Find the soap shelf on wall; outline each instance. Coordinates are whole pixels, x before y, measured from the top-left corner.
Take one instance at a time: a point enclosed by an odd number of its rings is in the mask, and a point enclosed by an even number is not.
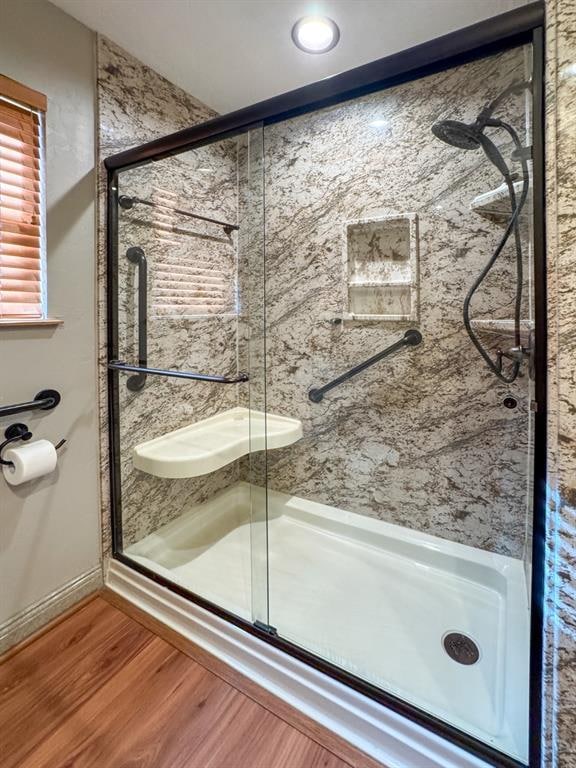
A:
[[[470,323],[472,328],[478,333],[491,335],[502,338],[508,338],[513,339],[515,336],[515,321],[512,319],[492,319],[473,319]],[[521,319],[520,324],[520,337],[522,346],[531,346],[530,337],[534,330],[534,324],[533,320],[527,319]]]
[[[502,226],[507,225],[510,219],[511,211],[510,193],[507,184],[504,183],[495,189],[476,196],[470,204],[470,210],[491,221]],[[517,181],[513,184],[516,197],[518,199],[522,193],[524,181]],[[530,206],[525,206],[524,210],[530,210]]]
[[[343,318],[362,320],[395,320],[416,321],[418,317],[418,231],[416,214],[396,214],[350,221],[344,223],[344,245],[345,273],[347,281],[347,306]]]

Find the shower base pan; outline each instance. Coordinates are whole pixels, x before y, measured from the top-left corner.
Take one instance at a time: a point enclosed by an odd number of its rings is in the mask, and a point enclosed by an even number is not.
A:
[[[284,638],[519,759],[527,760],[527,708],[529,613],[523,562],[468,547],[336,508],[268,490],[269,621]],[[128,548],[124,554],[242,618],[253,621],[252,602],[265,597],[264,523],[250,523],[251,507],[261,520],[265,502],[264,489],[240,482],[222,492]],[[458,663],[446,650],[444,641],[450,633],[459,633],[472,641],[478,657],[474,664]],[[473,647],[464,640],[464,651]]]

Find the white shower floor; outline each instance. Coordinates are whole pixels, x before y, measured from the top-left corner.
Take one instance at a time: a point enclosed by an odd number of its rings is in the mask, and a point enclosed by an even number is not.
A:
[[[529,609],[522,561],[488,553],[303,499],[268,490],[269,621],[283,637],[521,760],[527,760]],[[262,518],[265,499],[263,489],[239,482],[126,550],[127,555],[207,599],[250,621],[262,617],[266,595],[265,527],[262,523],[250,525],[251,496],[255,517]],[[466,634],[478,644],[481,656],[476,664],[467,667],[452,660],[443,649],[442,638],[450,630]]]

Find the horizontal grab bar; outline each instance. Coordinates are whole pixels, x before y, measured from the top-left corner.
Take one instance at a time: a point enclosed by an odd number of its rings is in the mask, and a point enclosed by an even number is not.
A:
[[[41,410],[50,410],[54,408],[59,404],[61,397],[58,391],[54,390],[42,390],[35,396],[34,400],[18,404],[6,406],[0,406],[0,417],[14,415],[28,411]]]
[[[150,375],[155,375],[186,379],[196,380],[216,383],[229,384],[241,383],[249,381],[249,377],[246,373],[241,373],[236,377],[231,378],[222,376],[197,373],[188,371],[181,371],[169,370],[132,365],[127,364],[122,361],[117,361],[113,360],[108,363],[108,369]]]
[[[160,203],[151,201],[136,197],[132,197],[125,195],[118,197],[118,203],[124,210],[129,210],[136,204],[167,210],[180,215],[221,226],[226,234],[230,234],[234,231],[238,230],[240,226],[184,210]]]
[[[422,339],[421,333],[415,329],[409,329],[401,339],[362,363],[359,364],[322,387],[309,389],[308,396],[312,402],[317,403],[323,399],[324,394],[344,382],[393,353],[406,346],[415,346],[421,343]]]

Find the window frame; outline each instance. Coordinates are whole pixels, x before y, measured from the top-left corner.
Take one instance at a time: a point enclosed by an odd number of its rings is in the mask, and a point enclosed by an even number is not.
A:
[[[9,315],[0,315],[0,329],[12,327],[20,327],[42,325],[55,325],[61,323],[58,319],[49,317],[48,310],[47,249],[47,214],[46,191],[46,122],[47,98],[44,94],[29,87],[0,73],[0,101],[19,109],[28,111],[36,115],[37,124],[39,197],[38,207],[39,231],[40,314],[28,316],[20,314]]]

